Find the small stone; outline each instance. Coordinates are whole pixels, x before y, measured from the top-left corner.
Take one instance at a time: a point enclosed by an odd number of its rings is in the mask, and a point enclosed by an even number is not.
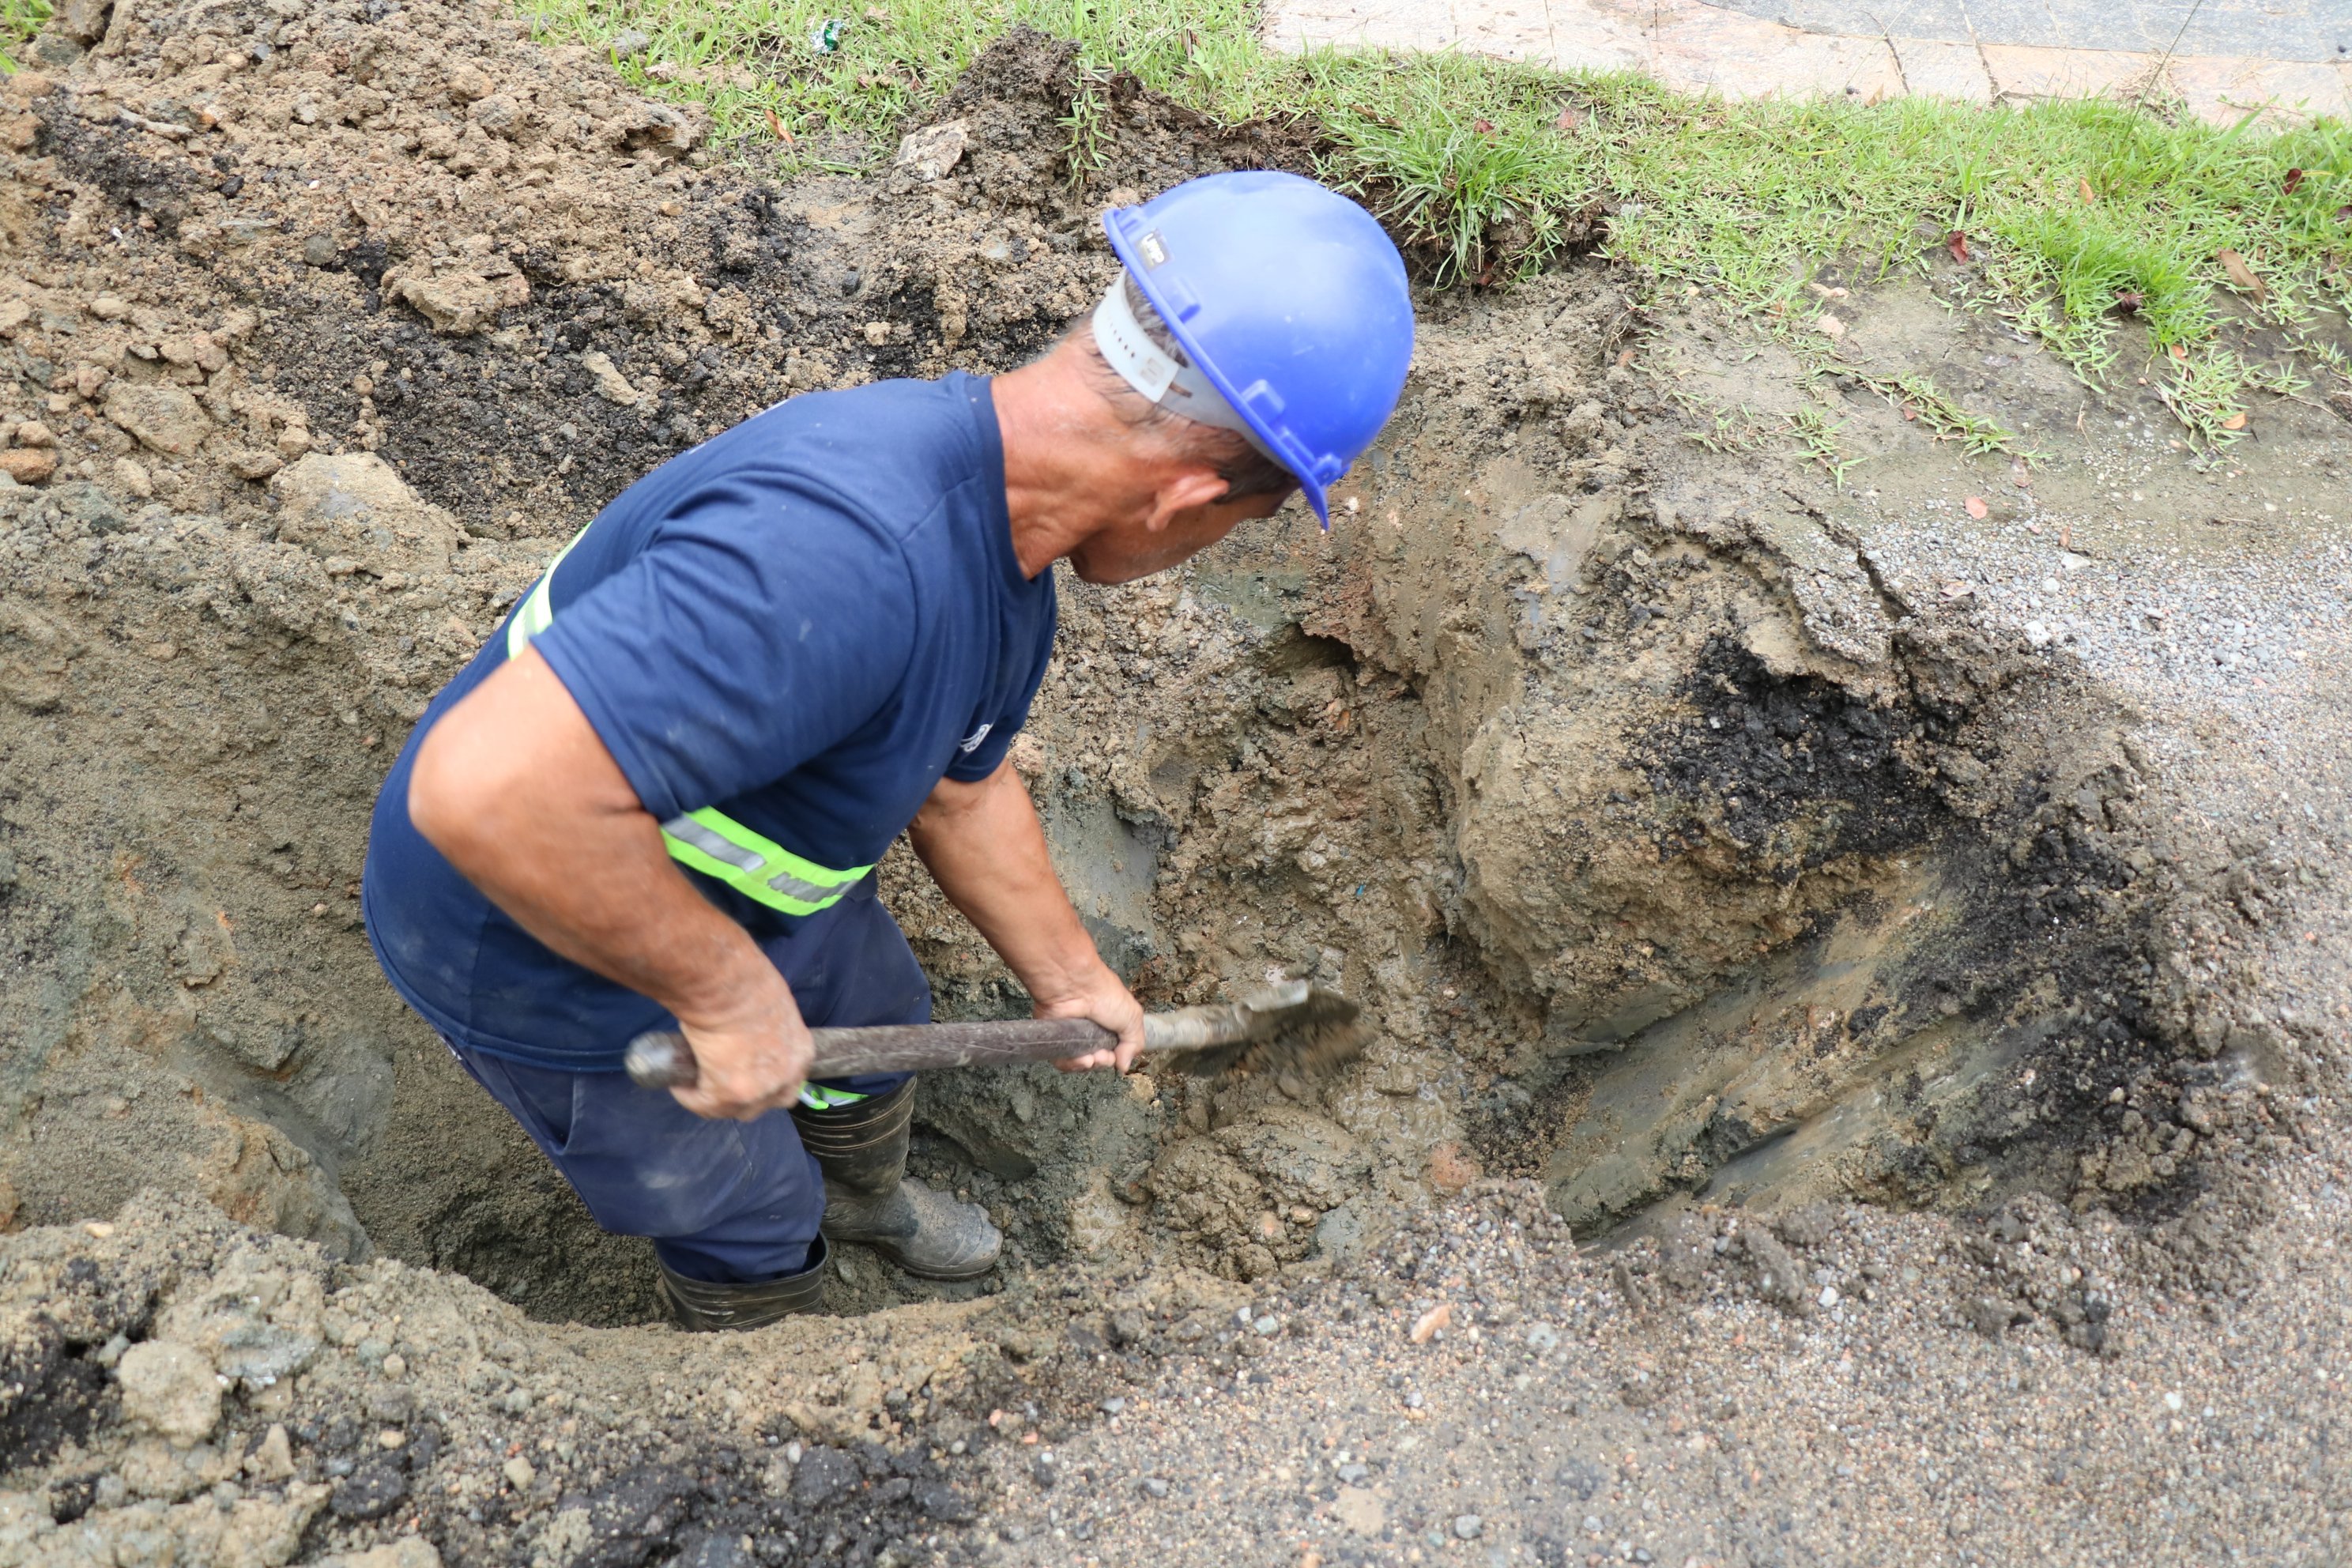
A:
[[[383,273],[380,286],[384,299],[400,300],[414,308],[429,321],[437,334],[464,336],[496,326],[499,311],[526,305],[531,297],[529,282],[520,270],[503,258],[490,256],[477,260],[418,258]]]
[[[825,1447],[811,1447],[795,1466],[791,1489],[791,1499],[803,1509],[815,1509],[856,1486],[862,1478],[856,1461],[840,1449]]]
[[[1442,1302],[1423,1314],[1411,1328],[1409,1337],[1412,1343],[1418,1345],[1426,1343],[1452,1321],[1452,1304]]]
[[[34,484],[48,479],[58,468],[58,457],[52,449],[16,448],[0,453],[0,473],[5,473],[13,484]]]
[[[517,1490],[527,1490],[536,1479],[536,1468],[527,1458],[518,1455],[507,1458],[502,1467],[502,1473],[509,1483]]]
[[[400,1385],[384,1385],[370,1390],[365,1400],[365,1408],[368,1417],[384,1426],[404,1426],[415,1412],[415,1400],[409,1390]]]
[[[1452,1531],[1455,1538],[1465,1542],[1476,1539],[1483,1533],[1483,1520],[1478,1516],[1471,1514],[1458,1515],[1453,1521]]]
[[[291,1478],[295,1472],[290,1443],[286,1428],[282,1424],[272,1424],[259,1445],[243,1461],[244,1472],[257,1481],[266,1483],[281,1481]]]
[[[1428,1156],[1426,1176],[1431,1185],[1442,1194],[1452,1195],[1465,1189],[1484,1173],[1477,1161],[1456,1142],[1447,1142],[1433,1146]]]
[[[304,262],[313,268],[324,268],[332,263],[337,257],[337,248],[332,237],[323,234],[312,234],[303,241],[302,253]]]
[[[1278,1332],[1281,1326],[1280,1320],[1271,1315],[1258,1317],[1252,1325],[1253,1331],[1261,1337],[1269,1337]]]
[[[598,395],[617,405],[634,407],[640,402],[640,394],[602,351],[591,351],[581,355],[579,363],[593,378]]]
[[[652,47],[653,39],[649,34],[641,29],[632,27],[624,29],[610,40],[608,47],[614,58],[617,60],[625,60],[645,53]]]
[[[1342,1483],[1351,1486],[1360,1485],[1370,1478],[1370,1467],[1359,1462],[1351,1462],[1339,1466],[1335,1473]]]
[[[1971,1328],[1990,1338],[2000,1339],[2009,1324],[2012,1314],[2011,1303],[1989,1296],[1971,1299],[1962,1309],[1963,1317]]]
[[[743,1538],[734,1533],[714,1531],[689,1538],[679,1554],[670,1561],[669,1568],[751,1568],[756,1560],[746,1549]],[[896,1561],[887,1552],[876,1559],[877,1566]]]
[[[473,103],[467,110],[468,118],[487,131],[498,135],[507,135],[514,132],[523,121],[523,109],[512,97],[499,93],[494,93]]]
[[[1143,1479],[1140,1484],[1141,1489],[1148,1495],[1156,1499],[1168,1497],[1170,1489],[1169,1485],[1164,1479],[1154,1477]]]
[[[277,437],[276,446],[286,459],[297,459],[310,452],[314,443],[311,434],[306,427],[299,425],[289,425]]]
[[[1127,1404],[1123,1397],[1112,1396],[1100,1401],[1100,1408],[1106,1415],[1116,1416],[1123,1413]]]
[[[1840,1293],[1834,1286],[1824,1285],[1818,1297],[1819,1304],[1825,1309],[1834,1307],[1838,1304],[1841,1299]]]
[[[377,1519],[391,1511],[407,1494],[407,1479],[396,1464],[389,1461],[364,1465],[338,1486],[330,1500],[330,1509],[336,1518],[349,1521],[363,1521]]]
[[[915,132],[903,138],[894,159],[894,166],[925,182],[937,180],[950,171],[964,155],[971,141],[969,121],[958,118]]]
[[[113,476],[118,486],[134,498],[142,500],[152,499],[153,483],[152,475],[145,466],[128,457],[117,458],[113,466]]]
[[[26,421],[16,426],[14,434],[15,442],[18,447],[45,448],[56,447],[56,437],[48,426],[38,421]]]
[[[494,84],[487,74],[477,66],[467,63],[460,65],[452,71],[448,79],[448,92],[454,100],[469,103],[488,96],[494,90]]]
[[[152,449],[172,456],[186,456],[194,453],[213,428],[212,421],[194,395],[176,385],[114,384],[108,388],[105,408],[107,418]]]
[[[98,296],[89,302],[88,308],[91,315],[102,321],[113,321],[127,318],[131,308],[128,303],[118,296],[107,294]]]
[[[385,1376],[396,1378],[404,1376],[407,1371],[407,1364],[404,1357],[395,1352],[386,1356],[382,1364],[382,1371]]]
[[[320,1568],[445,1568],[437,1549],[429,1542],[418,1536],[404,1536],[392,1542],[366,1550],[327,1558],[322,1561]]]
[[[157,1340],[132,1346],[125,1352],[116,1371],[125,1415],[179,1447],[189,1447],[209,1436],[220,1421],[221,1386],[211,1360],[194,1346]]]
[[[1423,1408],[1425,1403],[1423,1394],[1419,1390],[1412,1390],[1406,1394],[1403,1401],[1406,1408],[1416,1410]]]
[[[880,321],[865,322],[863,329],[863,335],[869,345],[878,347],[886,345],[889,340],[891,331],[890,322]]]
[[[1385,1525],[1385,1509],[1381,1500],[1370,1490],[1346,1485],[1340,1489],[1331,1506],[1332,1515],[1342,1527],[1358,1535],[1374,1537]]]
[[[398,1428],[387,1428],[380,1433],[377,1440],[380,1447],[387,1450],[395,1450],[404,1446],[406,1442],[406,1434]]]

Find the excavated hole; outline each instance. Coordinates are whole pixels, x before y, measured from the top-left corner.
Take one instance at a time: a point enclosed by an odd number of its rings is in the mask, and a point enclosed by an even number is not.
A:
[[[1838,1190],[1906,1203],[1974,1203],[2017,1185],[2072,1197],[2095,1157],[2106,1201],[2158,1203],[2190,1181],[2186,1157],[2147,1146],[2219,1072],[2152,963],[2135,806],[2147,777],[2097,694],[2034,676],[1930,605],[1898,622],[1833,533],[1800,519],[1764,528],[1745,474],[1677,471],[1690,449],[1642,442],[1672,411],[1612,362],[1632,317],[1611,273],[1593,266],[1500,294],[1429,300],[1412,395],[1352,481],[1329,537],[1295,515],[1249,528],[1178,574],[1118,590],[1065,584],[1065,640],[1020,758],[1089,931],[1152,1005],[1201,1001],[1287,973],[1346,987],[1374,1024],[1365,1060],[1325,1084],[944,1074],[926,1090],[917,1173],[995,1206],[1020,1265],[1189,1263],[1250,1281],[1362,1250],[1397,1210],[1487,1173],[1534,1173],[1586,1234],[1690,1198],[1787,1205]],[[30,984],[3,988],[20,1221],[104,1215],[145,1184],[194,1191],[251,1223],[466,1274],[543,1318],[623,1324],[662,1315],[645,1246],[603,1236],[529,1143],[382,985],[355,919],[366,817],[389,748],[592,508],[682,445],[792,391],[872,375],[1018,364],[1108,280],[1091,208],[1115,183],[1155,190],[1214,163],[1302,163],[1306,150],[1236,142],[1147,100],[1129,101],[1100,190],[1072,197],[1057,157],[1070,51],[1030,37],[992,56],[949,109],[972,117],[987,174],[950,222],[923,191],[679,185],[671,231],[499,251],[531,290],[490,332],[446,337],[382,291],[394,251],[362,237],[310,264],[291,228],[208,261],[143,258],[136,286],[195,321],[256,304],[236,350],[257,399],[221,439],[289,450],[358,426],[415,492],[349,533],[200,457],[159,470],[152,505],[76,479],[0,497],[16,582],[0,626],[9,778],[0,936]],[[917,872],[894,860],[887,888],[950,1017],[1020,1012],[1018,991]],[[52,114],[44,145],[90,210],[129,214],[174,195],[124,134]],[[867,1311],[933,1293],[850,1251],[835,1309]],[[660,395],[616,404],[573,356],[593,350]],[[635,247],[600,281],[577,262],[608,242]],[[673,294],[626,280],[666,268]]]
[[[2138,776],[2095,700],[2060,686],[2005,682],[1989,652],[1924,637],[1881,671],[1784,667],[1789,612],[1749,556],[1667,532],[1622,489],[1528,461],[1539,425],[1508,456],[1448,397],[1416,395],[1368,471],[1355,529],[1324,539],[1291,518],[1252,528],[1169,580],[1111,591],[1066,584],[1066,636],[1024,762],[1073,892],[1103,949],[1154,1005],[1200,1000],[1289,973],[1345,986],[1371,1011],[1366,1061],[1322,1085],[942,1074],[926,1091],[916,1173],[992,1205],[1022,1266],[1181,1259],[1253,1280],[1317,1256],[1343,1258],[1391,1211],[1484,1172],[1537,1174],[1586,1233],[1687,1198],[1785,1205],[1835,1192],[1942,1205],[2028,1185],[2068,1195],[2078,1154],[2167,1039],[2126,861]],[[378,763],[351,745],[354,661],[318,644],[177,624],[184,606],[125,599],[102,657],[124,671],[165,628],[202,659],[160,666],[184,685],[98,675],[86,725],[29,724],[37,777],[80,773],[61,826],[158,849],[163,909],[133,910],[116,958],[87,921],[44,962],[97,977],[123,963],[197,1004],[172,1059],[256,1139],[282,1183],[194,1177],[251,1218],[467,1275],[540,1317],[613,1325],[663,1315],[647,1248],[602,1234],[534,1149],[381,987],[333,867],[353,865]],[[917,872],[894,861],[887,888],[952,1016],[1020,1012],[1020,995]],[[216,760],[182,771],[155,747],[200,689],[226,694]],[[863,1312],[940,1293],[847,1248],[835,1309]],[[1508,333],[1439,321],[1428,352],[1439,366],[1503,352]],[[134,526],[94,494],[34,504],[53,533],[77,503],[111,531]],[[176,823],[226,823],[218,841],[189,841]]]

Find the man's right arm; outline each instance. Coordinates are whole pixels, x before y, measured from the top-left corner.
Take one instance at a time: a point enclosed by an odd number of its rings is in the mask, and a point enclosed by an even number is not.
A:
[[[548,948],[661,1004],[677,1016],[701,1067],[698,1085],[676,1096],[697,1114],[746,1120],[793,1099],[810,1066],[809,1035],[785,982],[743,930],[696,891],[666,853],[659,827],[563,683],[534,648],[499,668],[436,722],[414,760],[407,807],[417,830],[492,901]]]

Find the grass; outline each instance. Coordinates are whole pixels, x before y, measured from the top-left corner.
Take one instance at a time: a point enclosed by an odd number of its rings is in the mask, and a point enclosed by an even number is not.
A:
[[[5,45],[8,52],[0,53],[0,64],[13,76],[17,68],[14,54],[15,47],[38,32],[53,14],[49,0],[0,0],[0,45]]]
[[[2037,465],[2043,460],[2042,454],[2020,447],[2016,435],[1989,417],[1971,413],[1945,394],[1928,375],[1915,374],[1890,375],[1849,370],[1861,384],[1882,397],[1907,418],[1924,422],[1937,439],[1958,441],[1970,455],[2010,455]]]
[[[900,121],[941,90],[1004,28],[1022,22],[1078,43],[1081,80],[1066,121],[1070,178],[1082,186],[1101,168],[1108,82],[1114,71],[1227,121],[1304,120],[1328,147],[1320,173],[1379,210],[1439,286],[1494,280],[1539,270],[1605,216],[1605,253],[1656,279],[1785,321],[1814,308],[1803,286],[1832,258],[1867,277],[1956,263],[1966,300],[2042,341],[2094,385],[2119,372],[2126,344],[2147,344],[2147,374],[2193,435],[2226,442],[2250,389],[2310,375],[2343,381],[2333,316],[2352,298],[2352,126],[2330,121],[2280,133],[2181,121],[2165,106],[2090,100],[1987,110],[1931,100],[1733,102],[1675,92],[1632,74],[1566,74],[1457,54],[1276,53],[1257,42],[1255,0],[517,0],[544,37],[607,45],[631,32],[644,37],[616,62],[646,91],[705,106],[720,137],[785,172],[863,166],[887,155]],[[22,34],[45,0],[0,0],[0,16]]]

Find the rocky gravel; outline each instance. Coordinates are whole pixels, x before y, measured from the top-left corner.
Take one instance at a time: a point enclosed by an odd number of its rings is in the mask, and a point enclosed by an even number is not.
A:
[[[1577,1248],[1524,1189],[1489,1190],[1433,1212],[1345,1280],[1252,1299],[1219,1326],[1214,1355],[1152,1370],[1094,1424],[1044,1450],[1000,1445],[982,1462],[999,1489],[980,1523],[980,1561],[1008,1563],[1362,1563],[1588,1564],[2333,1563],[2347,1549],[2344,1388],[2352,1327],[2338,1288],[2347,1147],[2333,1130],[2297,1145],[2275,1174],[2298,1194],[2256,1237],[2258,1289],[2238,1302],[2151,1283],[2137,1233],[2105,1215],[2082,1221],[2031,1202],[1968,1222],[1843,1206],[1785,1215],[1763,1247],[1764,1220],[1720,1213],[1626,1252]],[[2017,1292],[2031,1274],[2074,1283],[2083,1305],[2074,1324],[2035,1313]]]

